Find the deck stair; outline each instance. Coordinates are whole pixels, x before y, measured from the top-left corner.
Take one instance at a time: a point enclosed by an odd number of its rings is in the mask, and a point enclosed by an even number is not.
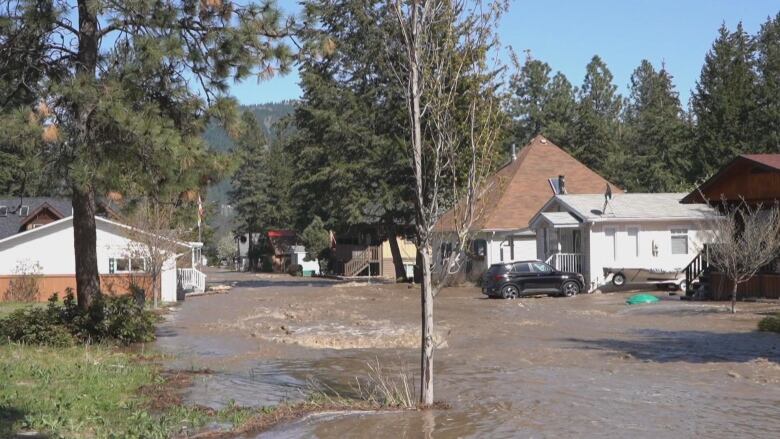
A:
[[[370,246],[363,250],[357,250],[352,252],[352,258],[348,261],[344,263],[344,277],[350,277],[358,276],[363,272],[367,270],[371,264],[379,261],[379,254],[380,248],[377,246]],[[378,275],[380,273],[371,273],[374,275]]]
[[[709,259],[707,253],[707,246],[705,246],[703,250],[685,267],[686,293],[687,296],[692,295],[694,291],[693,286],[693,282],[701,277],[709,267]]]

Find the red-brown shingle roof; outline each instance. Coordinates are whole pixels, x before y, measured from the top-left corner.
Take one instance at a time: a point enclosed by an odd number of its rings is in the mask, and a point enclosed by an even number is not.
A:
[[[568,194],[590,194],[603,193],[609,182],[556,145],[540,135],[532,139],[530,143],[519,152],[516,159],[502,168],[490,178],[487,192],[480,200],[484,208],[480,219],[475,222],[474,230],[515,230],[528,228],[530,220],[545,203],[554,195],[548,179],[557,179],[559,175],[565,176],[565,187]],[[439,224],[452,223],[447,217],[452,212],[447,212]],[[612,185],[612,192],[621,193],[620,189]]]

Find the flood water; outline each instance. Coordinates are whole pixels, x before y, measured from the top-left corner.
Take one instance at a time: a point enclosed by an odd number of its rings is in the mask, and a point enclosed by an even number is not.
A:
[[[437,344],[434,375],[436,399],[450,403],[450,410],[367,413],[323,413],[259,434],[261,438],[427,437],[440,438],[475,437],[715,437],[780,437],[780,335],[755,332],[756,322],[772,305],[742,304],[740,313],[732,317],[721,304],[683,302],[668,296],[657,305],[625,306],[626,293],[585,295],[573,298],[532,298],[510,301],[483,299],[475,287],[444,290],[436,300]],[[367,376],[369,362],[378,361],[392,374],[402,369],[416,371],[419,363],[419,292],[404,285],[373,285],[226,272],[210,274],[209,280],[236,284],[229,294],[189,298],[160,329],[158,344],[163,351],[175,354],[171,367],[213,369],[215,374],[199,376],[185,395],[188,402],[217,407],[233,402],[243,406],[262,406],[303,399],[313,380],[346,395],[355,391],[355,379]]]

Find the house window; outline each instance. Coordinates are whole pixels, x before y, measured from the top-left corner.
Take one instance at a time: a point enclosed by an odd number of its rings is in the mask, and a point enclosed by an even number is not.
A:
[[[486,240],[482,239],[477,239],[472,241],[472,252],[476,259],[482,259],[486,256],[487,244]]]
[[[146,267],[145,260],[141,258],[135,258],[130,260],[130,271],[140,272],[145,270]]]
[[[24,205],[19,208],[18,215],[22,217],[26,217],[29,213],[29,206]]]
[[[604,233],[606,242],[605,249],[606,247],[608,257],[613,261],[616,260],[616,250],[617,246],[616,233],[616,228],[604,228]]]
[[[109,273],[119,273],[140,272],[145,271],[146,265],[144,258],[109,258]]]
[[[627,229],[628,241],[626,248],[630,253],[633,253],[633,256],[638,257],[639,255],[639,242],[638,237],[639,229],[635,227],[631,227]]]
[[[678,229],[671,229],[671,246],[672,254],[688,254],[688,230],[680,228]]]

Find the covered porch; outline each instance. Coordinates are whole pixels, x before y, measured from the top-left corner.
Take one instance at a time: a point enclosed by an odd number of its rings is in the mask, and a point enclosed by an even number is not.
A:
[[[585,274],[584,265],[583,248],[585,248],[585,238],[580,221],[568,212],[541,212],[539,220],[534,228],[537,229],[537,237],[538,253],[546,263],[552,266],[557,270]]]

